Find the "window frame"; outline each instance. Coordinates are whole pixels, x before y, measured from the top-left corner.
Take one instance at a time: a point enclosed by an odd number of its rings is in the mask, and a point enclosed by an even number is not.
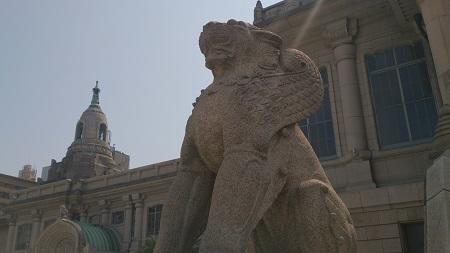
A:
[[[153,204],[155,205],[147,206],[146,224],[145,229],[145,237],[150,238],[148,237],[153,237],[158,236],[160,231],[161,217],[163,206],[163,204]],[[150,210],[154,207],[156,211],[154,215],[157,217],[158,213],[159,215],[159,226],[152,231],[149,230],[150,226]],[[159,211],[156,209],[159,207],[161,207]],[[156,234],[155,232],[156,230]]]
[[[17,224],[15,235],[14,245],[13,247],[15,251],[26,251],[31,246],[32,232],[33,227],[32,223],[28,222],[25,222],[18,225]],[[25,247],[23,248],[18,248],[19,232],[19,228],[26,225],[27,226],[29,226],[30,230],[29,228],[28,242],[25,242]]]
[[[122,210],[118,210],[111,212],[111,225],[116,226],[123,225],[125,220],[125,212]],[[115,223],[114,220],[115,214],[119,214],[120,212],[122,216],[122,219],[120,223]]]
[[[412,139],[411,128],[407,111],[400,73],[401,68],[418,64],[423,62],[425,65],[425,70],[427,74],[430,87],[432,91],[432,95],[436,111],[436,115],[438,115],[439,107],[436,97],[436,89],[433,77],[430,71],[429,61],[426,48],[427,45],[423,41],[418,39],[411,42],[406,42],[390,45],[366,52],[362,56],[365,67],[365,74],[370,95],[370,106],[373,113],[372,118],[375,129],[376,137],[376,143],[379,150],[388,150],[412,146],[420,144],[429,143],[432,141],[433,137],[425,138],[414,140]],[[408,131],[408,141],[390,144],[386,145],[382,145],[380,138],[381,136],[378,120],[378,115],[375,106],[374,92],[371,77],[372,75],[390,71],[395,70],[395,75],[398,81],[398,87],[400,92],[400,96],[402,104],[402,108],[405,118],[406,127]],[[422,58],[412,60],[398,64],[397,56],[395,50],[397,48],[408,46],[412,46],[417,43],[421,43],[424,51],[424,54]],[[368,64],[367,57],[390,49],[393,51],[394,65],[371,71]]]
[[[338,122],[336,114],[336,105],[335,92],[333,82],[333,78],[332,69],[330,64],[321,64],[318,68],[320,73],[320,70],[325,69],[328,80],[328,95],[330,107],[330,112],[331,116],[330,121],[332,125],[334,141],[335,150],[335,154],[327,156],[320,157],[316,154],[320,161],[328,161],[336,159],[340,156],[341,152],[340,145],[340,141],[338,128]],[[309,138],[309,133],[303,133],[308,140],[312,147],[311,142]],[[309,130],[309,118],[306,118],[306,126]],[[298,125],[301,129],[300,121]]]

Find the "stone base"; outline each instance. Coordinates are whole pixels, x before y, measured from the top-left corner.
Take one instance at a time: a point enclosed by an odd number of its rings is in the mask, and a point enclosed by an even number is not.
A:
[[[450,252],[450,150],[447,150],[438,158],[434,162],[427,172],[426,191],[426,227],[427,253],[446,253]]]

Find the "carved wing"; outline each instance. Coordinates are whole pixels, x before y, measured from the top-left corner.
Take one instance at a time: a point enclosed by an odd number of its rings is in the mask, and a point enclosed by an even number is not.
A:
[[[251,129],[255,130],[259,136],[263,135],[270,138],[278,131],[286,126],[290,125],[308,117],[318,110],[321,105],[323,94],[323,86],[319,71],[317,67],[308,56],[300,51],[293,49],[288,49],[283,51],[280,58],[280,62],[283,72],[279,73],[262,76],[254,79],[245,85],[241,86],[237,89],[237,97],[240,98],[240,103],[245,109],[251,119],[249,122]]]

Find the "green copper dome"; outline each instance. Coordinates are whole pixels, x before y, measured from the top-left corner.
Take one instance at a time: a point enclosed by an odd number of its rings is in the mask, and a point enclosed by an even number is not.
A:
[[[87,244],[96,248],[100,252],[105,251],[120,252],[120,244],[119,240],[116,235],[111,229],[101,226],[85,223],[80,222],[76,222],[80,227]]]

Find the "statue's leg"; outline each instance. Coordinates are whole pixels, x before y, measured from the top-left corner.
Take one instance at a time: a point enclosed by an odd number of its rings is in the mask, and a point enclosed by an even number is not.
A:
[[[260,250],[256,253],[270,253],[274,252],[297,253],[356,253],[356,239],[353,225],[347,209],[332,188],[328,185],[318,180],[308,180],[295,186],[291,186],[280,195],[273,207],[266,212],[262,221],[257,227],[255,231],[257,238],[257,246]]]
[[[182,238],[182,252],[191,252],[194,244],[204,231],[206,227],[208,218],[209,209],[211,201],[211,197],[213,189],[215,178],[214,173],[206,171],[200,176],[196,179],[190,195],[191,195],[187,208],[184,225],[184,229]]]
[[[188,134],[186,134],[181,151],[180,168],[169,192],[169,197],[163,208],[160,228],[160,232],[157,243],[154,250],[155,253],[182,253],[189,252],[194,242],[204,229],[207,218],[208,210],[214,183],[214,175],[206,169],[200,158],[194,145]]]
[[[199,253],[241,253],[245,252],[252,232],[261,218],[267,204],[265,201],[267,194],[270,189],[273,172],[265,163],[263,159],[255,152],[243,150],[237,150],[234,152],[227,152],[218,174],[216,178],[209,215],[207,227],[202,239]]]

